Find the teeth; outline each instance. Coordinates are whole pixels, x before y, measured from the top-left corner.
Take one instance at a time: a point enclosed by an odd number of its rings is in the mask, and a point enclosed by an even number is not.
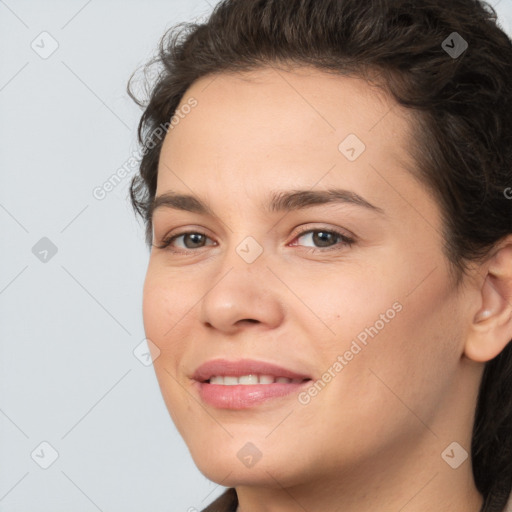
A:
[[[238,379],[237,377],[229,376],[225,376],[223,379],[224,382],[222,383],[225,385],[235,385],[239,383]]]
[[[247,376],[242,376],[237,379],[239,383],[245,385],[249,385],[258,384],[259,382],[258,375],[245,375]]]
[[[244,385],[266,384],[281,383],[298,383],[302,382],[302,379],[291,379],[283,377],[275,377],[271,375],[256,375],[250,374],[238,377],[234,376],[212,376],[209,380],[209,384],[230,385],[235,385],[239,384]]]

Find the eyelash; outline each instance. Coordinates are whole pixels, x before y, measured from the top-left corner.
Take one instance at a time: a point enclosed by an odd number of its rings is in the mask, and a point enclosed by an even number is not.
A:
[[[332,228],[328,229],[319,228],[315,229],[310,229],[304,228],[295,236],[294,240],[307,234],[319,232],[333,234],[338,236],[341,241],[331,246],[323,248],[306,247],[302,248],[308,252],[326,252],[332,250],[340,250],[344,247],[351,247],[356,241],[341,232]],[[182,236],[193,234],[198,234],[207,238],[211,237],[200,231],[188,231],[172,235],[163,239],[161,245],[154,245],[160,249],[167,249],[174,253],[183,254],[196,251],[205,247],[205,246],[195,249],[183,249],[175,250],[171,245],[173,241]],[[337,246],[341,243],[341,247]]]

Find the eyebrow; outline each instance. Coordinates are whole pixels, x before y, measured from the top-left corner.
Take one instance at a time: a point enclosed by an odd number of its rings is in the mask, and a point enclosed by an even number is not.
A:
[[[273,192],[264,206],[267,213],[300,210],[318,205],[331,204],[350,204],[365,208],[385,216],[384,210],[372,204],[355,192],[338,188],[316,191],[308,190],[301,190],[279,191]],[[168,208],[216,217],[214,213],[207,204],[197,197],[189,194],[180,194],[172,191],[168,191],[154,198],[150,206],[148,213],[149,218],[152,218],[155,211],[161,208]]]

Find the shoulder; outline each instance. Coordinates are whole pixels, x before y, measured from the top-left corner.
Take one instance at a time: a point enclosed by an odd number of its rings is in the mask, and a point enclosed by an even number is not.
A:
[[[238,501],[236,491],[234,488],[229,488],[220,496],[213,502],[201,512],[236,512]]]

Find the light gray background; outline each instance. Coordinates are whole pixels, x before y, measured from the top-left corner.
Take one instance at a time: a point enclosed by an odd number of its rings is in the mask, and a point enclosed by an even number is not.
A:
[[[58,1],[0,0],[0,167],[1,171],[0,204],[1,247],[0,263],[0,512],[133,512],[191,512],[201,509],[224,490],[200,475],[167,413],[151,366],[146,366],[132,353],[144,340],[141,310],[141,291],[149,254],[144,243],[143,226],[135,218],[127,199],[128,185],[135,169],[101,201],[93,197],[93,190],[110,178],[137,150],[135,131],[141,112],[124,93],[131,72],[150,57],[162,33],[173,24],[208,15],[216,0],[88,0]],[[512,35],[512,0],[494,0],[502,27]],[[40,443],[48,442],[59,456],[47,470],[39,467],[52,461],[52,449]],[[56,254],[45,253],[44,236],[57,248]],[[47,58],[53,44],[59,47]]]

